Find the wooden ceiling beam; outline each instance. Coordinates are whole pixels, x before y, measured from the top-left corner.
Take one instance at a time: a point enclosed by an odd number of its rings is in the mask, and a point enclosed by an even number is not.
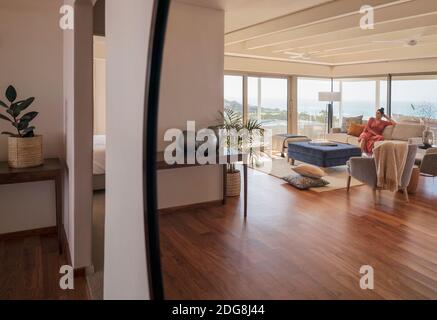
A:
[[[363,30],[359,28],[348,29],[333,33],[314,36],[314,37],[305,38],[293,41],[286,44],[268,48],[269,51],[276,52],[289,51],[297,48],[308,49],[326,47],[341,46],[349,41],[365,41],[365,39],[382,36],[388,34],[405,31],[413,29],[428,28],[434,28],[437,24],[437,13],[426,16],[413,18],[406,21],[397,21],[380,25],[376,28],[372,30]]]
[[[362,15],[358,13],[343,18],[322,22],[305,27],[288,31],[278,33],[247,41],[244,43],[246,50],[252,50],[286,44],[296,40],[329,33],[338,32],[345,29],[351,29],[355,28],[359,29],[359,23]],[[386,6],[375,10],[375,28],[388,23],[408,20],[417,17],[424,17],[437,13],[437,1],[431,0],[418,0],[400,3],[395,6]]]
[[[403,2],[408,2],[413,0],[339,0],[330,2],[321,5],[265,22],[246,28],[225,34],[225,45],[229,45],[269,35],[319,23],[333,20],[350,15],[359,13],[360,8],[364,5],[369,5],[377,8]]]

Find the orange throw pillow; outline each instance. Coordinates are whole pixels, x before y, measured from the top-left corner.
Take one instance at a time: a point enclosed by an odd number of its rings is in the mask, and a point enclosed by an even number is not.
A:
[[[355,123],[351,123],[351,124],[348,130],[348,135],[353,135],[351,136],[359,137],[363,132],[365,128],[365,126],[360,124]]]

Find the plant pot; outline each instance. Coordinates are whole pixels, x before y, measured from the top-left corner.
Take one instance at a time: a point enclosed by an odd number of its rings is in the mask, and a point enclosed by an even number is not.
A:
[[[240,196],[241,190],[241,176],[240,171],[237,171],[233,172],[228,172],[226,182],[227,180],[226,192],[226,196],[229,197],[235,197]]]
[[[8,137],[8,163],[11,168],[24,168],[35,167],[39,166],[43,164],[42,149],[42,136],[39,135],[34,137]]]

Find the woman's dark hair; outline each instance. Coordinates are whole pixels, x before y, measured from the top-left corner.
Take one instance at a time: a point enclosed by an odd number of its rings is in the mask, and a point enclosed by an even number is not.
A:
[[[380,112],[383,116],[385,113],[385,108],[381,108],[376,111]]]

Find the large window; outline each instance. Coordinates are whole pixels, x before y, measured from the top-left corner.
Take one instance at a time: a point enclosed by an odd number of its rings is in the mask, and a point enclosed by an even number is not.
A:
[[[287,122],[288,116],[288,79],[270,78],[248,77],[248,118],[258,120],[264,128],[272,130],[272,135],[288,133],[288,126]]]
[[[344,117],[358,116],[362,115],[365,120],[369,119],[370,117],[374,117],[376,110],[382,107],[387,108],[387,79],[383,78],[379,79],[361,79],[345,79],[335,80],[339,82],[340,90],[342,93],[342,100],[340,104],[340,119]]]
[[[261,123],[263,128],[272,130],[272,135],[287,133],[288,129],[288,78],[282,78],[256,77],[233,75],[225,75],[224,80],[224,101],[225,107],[238,112],[246,119],[256,119]],[[247,97],[244,97],[244,85],[246,79],[247,81]],[[245,114],[245,101],[247,101],[247,114]]]
[[[239,76],[225,75],[224,80],[224,103],[225,107],[233,110],[239,113],[243,116],[243,77]]]
[[[297,94],[298,98],[298,103],[297,107],[298,111],[298,130],[299,134],[307,136],[313,139],[322,139],[327,131],[327,102],[319,102],[319,92],[326,92],[331,91],[332,84],[330,79],[320,79],[298,78],[298,90]]]
[[[343,80],[342,83],[342,116],[347,117],[363,115],[364,119],[368,119],[374,116],[377,104],[376,99],[376,81],[360,80]]]
[[[405,120],[428,121],[427,119],[432,119],[430,124],[437,126],[437,76],[417,76],[413,77],[393,77],[392,82],[392,116],[399,121]]]

